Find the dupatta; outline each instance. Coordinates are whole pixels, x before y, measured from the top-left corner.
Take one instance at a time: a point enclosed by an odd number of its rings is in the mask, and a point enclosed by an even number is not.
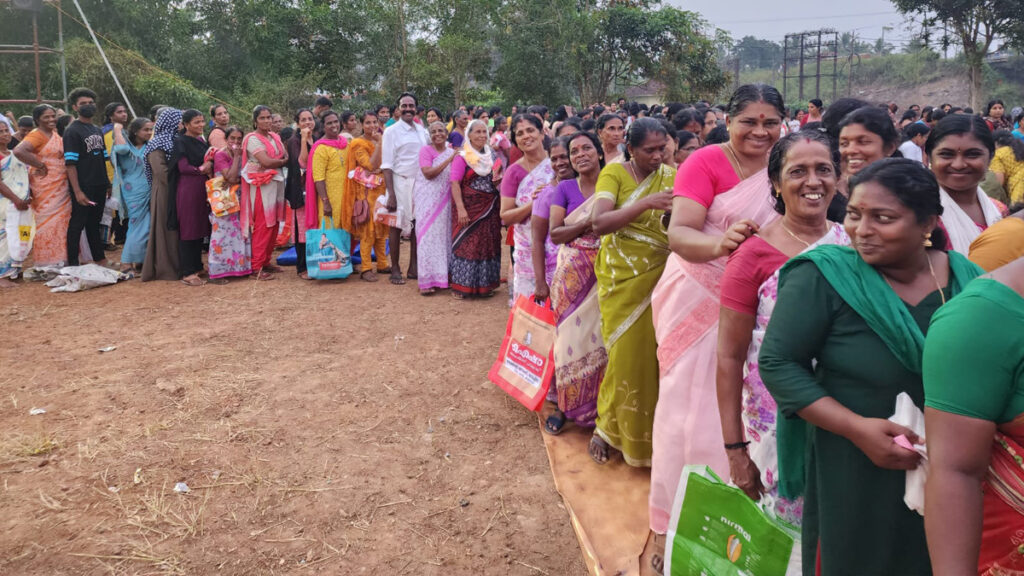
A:
[[[248,147],[250,138],[255,137],[260,141],[269,157],[279,159],[284,155],[285,149],[279,135],[273,132],[269,133],[277,147],[272,145],[271,141],[257,132],[251,132],[245,136],[242,145],[242,158],[243,168],[241,176],[241,222],[243,230],[247,235],[253,223],[252,214],[256,202],[251,190],[254,185],[260,193],[265,222],[271,222],[283,220],[285,214],[283,196],[279,194],[272,195],[264,191],[264,186],[281,175],[280,169],[263,169],[256,171],[250,170]]]
[[[940,186],[940,198],[943,208],[942,223],[949,237],[953,250],[964,255],[968,254],[971,242],[982,232],[975,223],[948,193]],[[1000,211],[980,187],[976,190],[979,203],[983,212],[987,228],[1002,219]]]
[[[332,139],[322,138],[315,143],[308,152],[306,171],[306,194],[305,211],[306,225],[308,229],[315,229],[319,227],[318,208],[318,199],[313,178],[313,161],[316,150],[322,145],[330,146],[339,150],[344,150],[348,143],[345,137],[339,135],[338,139]]]

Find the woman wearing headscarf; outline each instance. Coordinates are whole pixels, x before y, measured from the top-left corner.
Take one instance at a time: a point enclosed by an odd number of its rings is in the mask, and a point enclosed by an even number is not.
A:
[[[971,243],[987,228],[1002,219],[1000,211],[991,198],[979,187],[985,176],[995,149],[993,137],[982,119],[974,115],[954,114],[941,119],[924,144],[930,165],[940,187],[940,194],[944,211],[940,222],[949,240],[948,247],[964,255],[968,254]]]
[[[198,276],[204,271],[202,256],[204,238],[209,237],[211,230],[206,190],[206,182],[212,173],[213,163],[207,156],[208,145],[203,136],[205,122],[202,113],[194,109],[188,109],[182,115],[184,133],[176,137],[170,160],[169,187],[173,195],[172,207],[174,211],[172,215],[177,224],[179,239],[179,257],[181,281],[190,286],[201,286],[206,283]]]
[[[165,106],[158,113],[154,128],[154,134],[142,151],[146,160],[145,173],[151,189],[150,204],[150,231],[142,271],[142,280],[177,280],[179,276],[179,239],[177,222],[172,222],[172,197],[169,180],[169,161],[174,148],[174,138],[181,125],[182,111]]]
[[[114,171],[112,190],[119,202],[119,214],[122,220],[128,220],[128,228],[121,256],[121,272],[136,272],[143,262],[146,254],[150,228],[150,211],[151,189],[150,184],[146,177],[146,162],[142,152],[153,134],[153,122],[145,117],[135,119],[130,125],[126,134],[121,123],[115,123],[112,130],[113,138],[111,161]]]
[[[31,207],[35,218],[36,232],[33,244],[33,259],[35,267],[62,266],[67,258],[67,230],[70,222],[72,201],[68,189],[67,178],[64,162],[63,141],[56,128],[57,118],[55,108],[45,104],[33,108],[33,120],[36,126],[14,150],[14,156],[30,167],[30,188],[32,192]]]
[[[937,220],[943,211],[935,178],[920,162],[900,158],[879,160],[850,180],[851,195],[844,226],[853,246],[820,246],[791,259],[780,272],[778,299],[766,331],[759,358],[759,374],[781,411],[777,429],[780,495],[788,498],[803,495],[802,564],[805,575],[869,574],[932,575],[922,516],[905,505],[906,471],[918,467],[921,456],[894,441],[901,435],[912,445],[924,442],[912,430],[890,421],[900,394],[905,392],[917,407],[923,406],[922,353],[929,322],[938,308],[957,296],[982,270],[958,253],[941,249],[946,244]]]
[[[242,177],[242,230],[251,231],[252,268],[257,280],[269,280],[274,278],[273,273],[281,270],[271,262],[279,222],[285,218],[284,188],[284,174],[282,169],[288,163],[288,154],[278,134],[273,131],[273,114],[268,106],[255,106],[253,113],[254,131],[245,136],[242,146],[243,160]]]
[[[431,141],[420,150],[420,172],[416,177],[414,206],[417,224],[417,250],[418,287],[422,295],[429,295],[440,289],[449,289],[449,271],[451,256],[452,201],[450,179],[450,167],[456,156],[455,151],[446,145],[447,131],[442,121],[438,120],[427,126]]]
[[[496,170],[494,156],[487,143],[488,138],[486,123],[479,121],[474,121],[468,125],[466,142],[451,165],[450,181],[453,204],[451,279],[451,287],[454,297],[461,299],[472,297],[490,297],[500,284],[501,262],[501,220],[499,214],[499,198],[498,183],[501,179],[500,169]]]

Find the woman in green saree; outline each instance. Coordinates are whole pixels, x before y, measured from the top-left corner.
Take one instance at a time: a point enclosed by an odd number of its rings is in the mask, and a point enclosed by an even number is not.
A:
[[[822,246],[792,258],[782,269],[777,303],[760,353],[760,374],[784,417],[778,420],[778,452],[781,496],[789,498],[803,494],[805,504],[802,530],[803,574],[824,576],[882,574],[931,575],[923,518],[904,504],[905,472],[918,466],[921,456],[894,443],[900,434],[916,445],[924,441],[911,431],[886,419],[894,413],[897,395],[905,391],[919,408],[924,405],[921,363],[925,332],[933,313],[982,271],[959,253],[942,251],[946,243],[942,229],[936,227],[943,210],[935,177],[919,163],[908,159],[882,159],[852,177],[845,226],[854,247]]]
[[[608,362],[598,397],[598,417],[589,450],[591,457],[599,463],[607,462],[609,447],[619,451],[630,466],[650,466],[652,450],[652,425],[658,394],[658,365],[651,307],[651,294],[662,273],[669,251],[666,229],[661,221],[665,210],[670,209],[675,170],[663,163],[668,138],[665,128],[655,119],[640,119],[632,124],[628,135],[627,162],[607,164],[599,176],[595,191],[596,201],[592,218],[593,231],[603,237],[595,266],[602,323],[602,336],[607,350]]]

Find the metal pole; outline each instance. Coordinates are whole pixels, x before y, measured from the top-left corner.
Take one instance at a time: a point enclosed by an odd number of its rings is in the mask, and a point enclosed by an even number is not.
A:
[[[62,89],[63,99],[66,105],[68,97],[66,63],[64,48],[64,43],[62,21],[62,13],[60,0],[57,0],[57,6],[58,40],[58,48],[60,55],[60,65],[62,81]]]
[[[838,33],[834,31],[833,36],[832,59],[833,63],[832,102],[834,102],[837,98],[837,78],[838,46]]]
[[[820,91],[821,69],[821,31],[819,30],[817,34],[816,53],[816,74],[815,97],[820,99],[821,95]]]
[[[36,89],[36,98],[37,102],[41,102],[42,98],[41,87],[41,78],[39,56],[38,29],[38,22],[37,13],[33,11],[32,16],[33,40],[33,47]]]
[[[74,3],[83,21],[102,57],[122,97],[132,116],[135,117],[136,115],[132,106],[123,88],[106,55],[84,13],[80,5],[79,0],[73,0]]]
[[[801,32],[800,37],[799,69],[799,87],[798,100],[802,103],[804,100],[804,70],[805,34]]]
[[[783,100],[786,101],[786,96],[788,80],[788,52],[790,35],[787,34],[784,39],[783,73],[782,82],[782,90]]]

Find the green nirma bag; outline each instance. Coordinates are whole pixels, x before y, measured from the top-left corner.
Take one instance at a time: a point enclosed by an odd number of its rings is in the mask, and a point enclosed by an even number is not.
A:
[[[667,536],[665,574],[673,576],[800,576],[800,543],[798,530],[765,511],[738,488],[727,485],[706,466],[686,466],[683,470],[675,498]]]

